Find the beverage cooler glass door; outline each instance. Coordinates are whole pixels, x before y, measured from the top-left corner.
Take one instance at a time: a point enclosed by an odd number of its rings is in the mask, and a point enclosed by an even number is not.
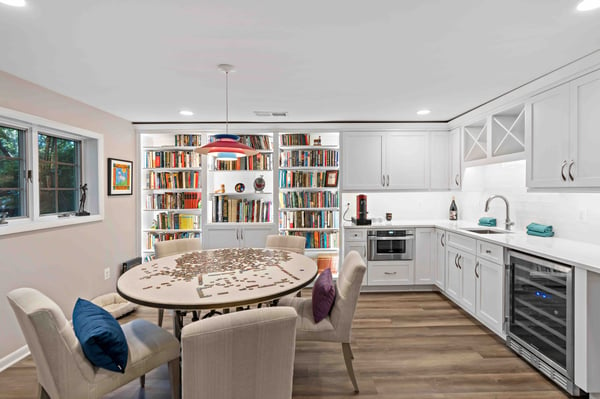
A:
[[[509,336],[520,342],[528,348],[546,359],[565,375],[572,376],[573,364],[573,349],[572,268],[523,254],[510,251],[510,309]]]

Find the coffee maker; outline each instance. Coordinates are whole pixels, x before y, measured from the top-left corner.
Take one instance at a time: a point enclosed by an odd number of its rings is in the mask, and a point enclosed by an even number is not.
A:
[[[363,194],[359,194],[356,198],[356,217],[352,217],[352,223],[356,225],[371,225],[371,220],[367,218],[367,196]]]

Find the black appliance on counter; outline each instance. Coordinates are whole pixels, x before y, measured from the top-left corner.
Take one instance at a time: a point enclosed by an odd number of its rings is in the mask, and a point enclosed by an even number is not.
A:
[[[371,225],[371,220],[367,218],[367,196],[363,194],[359,194],[356,198],[356,218],[354,217],[351,218],[353,224],[358,225]]]

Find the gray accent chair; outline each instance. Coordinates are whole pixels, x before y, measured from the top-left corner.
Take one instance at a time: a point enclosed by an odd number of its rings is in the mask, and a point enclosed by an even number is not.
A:
[[[293,295],[289,295],[280,299],[278,306],[291,306],[298,312],[297,329],[297,339],[305,341],[317,341],[338,342],[342,344],[342,350],[348,374],[354,387],[355,392],[359,392],[358,386],[354,372],[352,362],[354,358],[350,345],[351,337],[351,328],[363,278],[366,271],[366,266],[357,251],[350,251],[345,257],[336,282],[336,295],[335,302],[329,316],[315,324],[312,308],[312,298],[300,298]]]
[[[200,239],[194,238],[190,238],[188,239],[180,239],[155,242],[154,246],[156,258],[161,258],[181,253],[193,251],[198,251],[202,249],[202,243]],[[158,325],[162,326],[164,315],[164,309],[158,309]]]
[[[296,236],[291,236],[271,235],[267,235],[266,241],[265,248],[274,249],[286,250],[294,252],[301,254],[304,254],[306,240],[304,237]]]
[[[40,292],[31,288],[19,288],[8,293],[8,300],[16,316],[36,366],[40,398],[69,399],[90,399],[99,398],[139,377],[143,387],[145,373],[163,364],[168,362],[172,397],[179,398],[180,387],[179,342],[174,336],[165,330],[145,320],[135,320],[121,326],[127,341],[129,352],[126,370],[124,374],[114,372],[93,366],[85,356],[71,324],[57,304]]]
[[[202,320],[186,325],[181,331],[182,363],[182,389],[183,399],[280,399],[291,398],[295,352],[296,324],[297,316],[295,310],[289,307],[272,307],[236,312]]]

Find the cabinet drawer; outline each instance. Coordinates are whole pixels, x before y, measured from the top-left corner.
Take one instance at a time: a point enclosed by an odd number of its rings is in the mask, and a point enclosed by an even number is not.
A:
[[[477,256],[482,258],[487,259],[497,264],[504,264],[504,258],[503,253],[504,255],[503,247],[501,246],[478,240],[477,243]]]
[[[347,241],[361,241],[366,243],[366,230],[362,229],[345,229],[345,233],[344,238]]]
[[[476,239],[464,236],[456,233],[448,232],[447,235],[447,244],[470,253],[475,254],[476,252]]]
[[[371,286],[399,285],[409,285],[413,284],[414,276],[414,263],[411,261],[401,262],[395,261],[397,262],[369,262],[368,267],[368,285]]]

